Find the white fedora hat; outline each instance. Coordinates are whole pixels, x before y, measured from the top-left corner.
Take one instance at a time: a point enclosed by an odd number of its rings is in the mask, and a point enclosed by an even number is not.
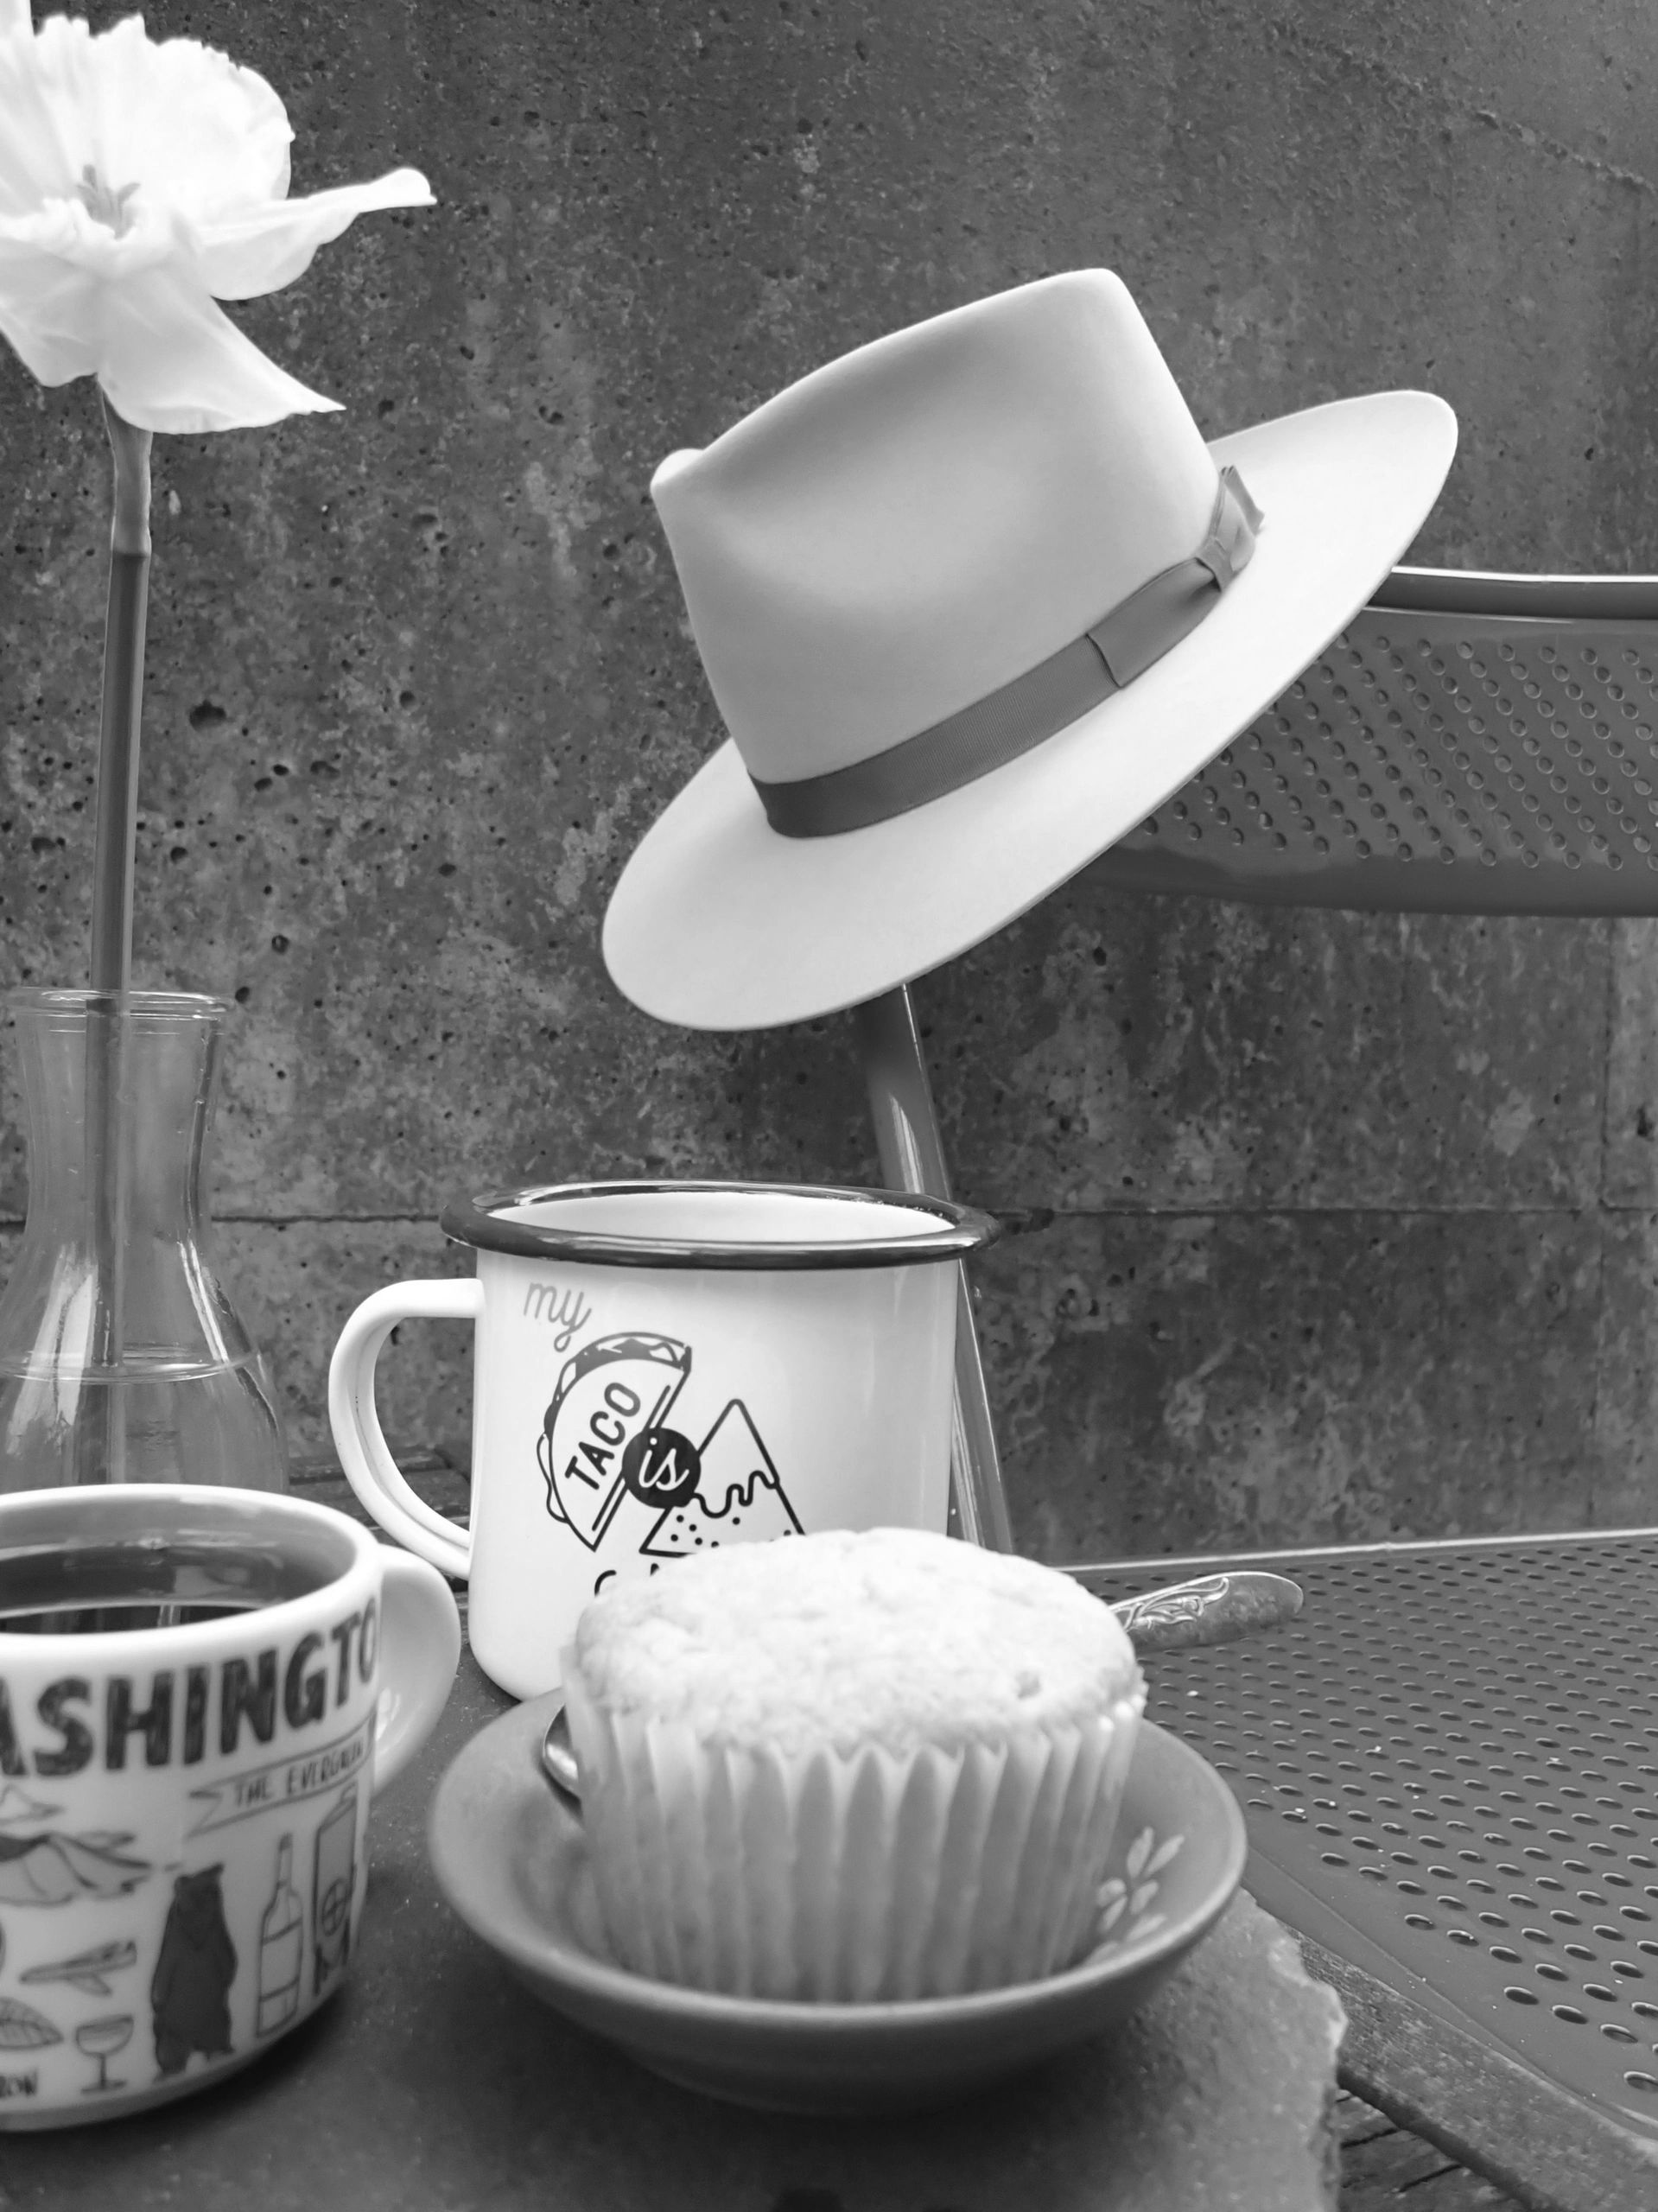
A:
[[[718,1031],[771,1027],[856,1004],[943,963],[1018,916],[1141,821],[1259,715],[1344,627],[1415,536],[1440,489],[1455,447],[1455,417],[1433,395],[1399,391],[1328,404],[1205,443],[1126,287],[1108,271],[1085,270],[1048,278],[946,314],[862,347],[790,386],[703,449],[672,454],[651,482],[713,695],[731,735],[651,827],[624,870],[605,919],[604,957],[621,991],[663,1020]]]

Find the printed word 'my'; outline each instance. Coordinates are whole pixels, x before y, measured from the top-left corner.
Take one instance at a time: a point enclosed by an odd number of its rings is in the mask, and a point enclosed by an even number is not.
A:
[[[524,1313],[526,1317],[545,1322],[556,1329],[552,1349],[561,1353],[566,1351],[577,1332],[591,1317],[591,1311],[580,1290],[562,1289],[556,1284],[531,1281],[526,1288]]]

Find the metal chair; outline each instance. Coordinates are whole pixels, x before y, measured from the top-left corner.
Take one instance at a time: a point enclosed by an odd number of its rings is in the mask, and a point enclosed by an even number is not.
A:
[[[1247,1808],[1253,1894],[1299,1933],[1350,2015],[1341,2076],[1347,2086],[1533,2205],[1658,2206],[1658,1529],[1095,1564],[1075,1571],[1115,1599],[1185,1572],[1271,1563],[1305,1589],[1300,1618],[1257,1642],[1150,1660],[1154,1707],[1225,1772]],[[1273,710],[1096,866],[1096,879],[1117,888],[1345,909],[1568,916],[1658,914],[1658,579],[1527,578],[1402,569]],[[859,1010],[859,1032],[885,1174],[903,1186],[945,1192],[943,1160],[906,992]],[[963,1532],[1006,1544],[1007,1522],[970,1325],[958,1362],[957,1494]]]

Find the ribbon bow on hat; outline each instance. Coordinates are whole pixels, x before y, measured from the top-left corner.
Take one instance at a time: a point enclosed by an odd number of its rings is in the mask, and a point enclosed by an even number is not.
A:
[[[1454,417],[1437,397],[1409,391],[1333,403],[1206,445],[1144,321],[1117,277],[1088,270],[1041,281],[931,319],[846,355],[781,392],[703,449],[671,455],[651,482],[708,681],[731,736],[666,810],[625,868],[605,923],[604,955],[623,992],[662,1019],[712,1029],[766,1027],[861,1002],[955,956],[1015,917],[1133,828],[1257,717],[1344,626],[1414,537],[1439,492],[1455,444]]]

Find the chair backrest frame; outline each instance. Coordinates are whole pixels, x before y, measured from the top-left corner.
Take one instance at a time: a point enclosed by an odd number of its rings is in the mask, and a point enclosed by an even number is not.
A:
[[[1658,915],[1658,577],[1544,577],[1399,568],[1369,604],[1255,726],[1094,865],[1094,880],[1115,887],[1273,904],[1374,911],[1583,915]]]

